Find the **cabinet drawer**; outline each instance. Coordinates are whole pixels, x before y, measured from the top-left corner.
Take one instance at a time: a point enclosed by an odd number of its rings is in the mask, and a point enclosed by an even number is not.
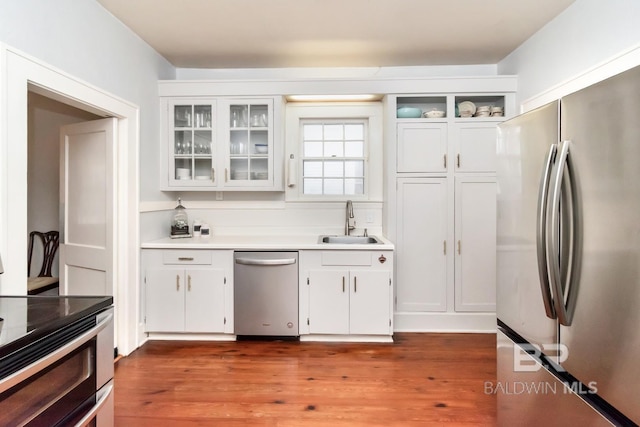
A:
[[[370,266],[372,263],[372,253],[369,251],[356,251],[352,252],[338,251],[323,251],[321,255],[321,265],[326,266]]]
[[[164,250],[162,253],[162,260],[164,264],[193,265],[208,265],[212,264],[212,252],[207,250]]]

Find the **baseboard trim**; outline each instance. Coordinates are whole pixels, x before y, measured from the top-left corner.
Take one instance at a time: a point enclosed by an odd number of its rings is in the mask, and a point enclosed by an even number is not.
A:
[[[458,313],[444,312],[440,313],[434,312],[426,313],[404,312],[396,312],[394,316],[394,332],[445,332],[468,333],[496,333],[496,313]]]

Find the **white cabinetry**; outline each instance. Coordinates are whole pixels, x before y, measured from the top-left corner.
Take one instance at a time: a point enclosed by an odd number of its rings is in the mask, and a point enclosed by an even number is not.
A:
[[[397,282],[402,285],[397,287],[397,310],[405,312],[438,311],[447,311],[447,247],[448,231],[451,221],[448,214],[448,180],[444,178],[398,178],[397,183],[398,188],[397,207],[398,220],[396,244],[397,260]]]
[[[279,119],[282,115],[282,97],[242,98],[213,97],[209,98],[182,98],[168,97],[161,99],[162,121],[161,130],[165,148],[162,152],[161,182],[163,190],[219,191],[232,190],[239,191],[282,190],[282,127]]]
[[[496,285],[496,195],[497,187],[495,177],[459,176],[455,179],[456,212],[455,217],[456,251],[455,276],[455,311],[495,311]]]
[[[300,251],[300,312],[301,336],[338,335],[380,337],[388,339],[392,334],[392,299],[393,251],[347,251],[337,250],[335,251]]]
[[[147,332],[170,333],[233,333],[233,289],[232,285],[233,251],[195,250],[170,250],[143,250],[142,255],[145,292],[145,323]]]
[[[397,172],[402,173],[444,173],[447,169],[447,149],[448,145],[447,134],[447,123],[420,123],[413,122],[409,123],[399,123],[397,126]]]
[[[443,118],[395,118],[396,139],[395,184],[395,233],[397,260],[396,312],[403,320],[399,330],[474,329],[474,317],[464,317],[474,313],[495,316],[496,185],[495,181],[497,126],[504,119],[503,115],[476,117],[460,117],[458,105],[468,100],[485,110],[495,107],[506,115],[513,114],[514,99],[512,94],[452,95],[443,96],[397,96],[394,107],[411,106],[427,111],[438,110],[446,112]],[[430,314],[420,326],[417,320],[420,314]],[[480,316],[489,323],[491,318]]]
[[[495,174],[496,168],[496,150],[497,132],[496,123],[476,123],[465,122],[453,124],[452,140],[454,145],[456,172],[485,172]]]

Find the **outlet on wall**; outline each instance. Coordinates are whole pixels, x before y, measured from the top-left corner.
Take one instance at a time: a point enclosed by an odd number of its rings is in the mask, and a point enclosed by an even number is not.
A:
[[[373,223],[374,221],[374,213],[369,211],[370,212],[366,212],[366,223]]]

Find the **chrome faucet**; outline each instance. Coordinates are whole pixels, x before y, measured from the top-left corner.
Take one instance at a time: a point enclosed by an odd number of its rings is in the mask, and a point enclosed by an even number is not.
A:
[[[347,200],[346,205],[346,212],[345,231],[345,235],[350,235],[350,232],[355,229],[355,220],[353,225],[350,224],[350,218],[354,218],[353,205],[351,200]]]

